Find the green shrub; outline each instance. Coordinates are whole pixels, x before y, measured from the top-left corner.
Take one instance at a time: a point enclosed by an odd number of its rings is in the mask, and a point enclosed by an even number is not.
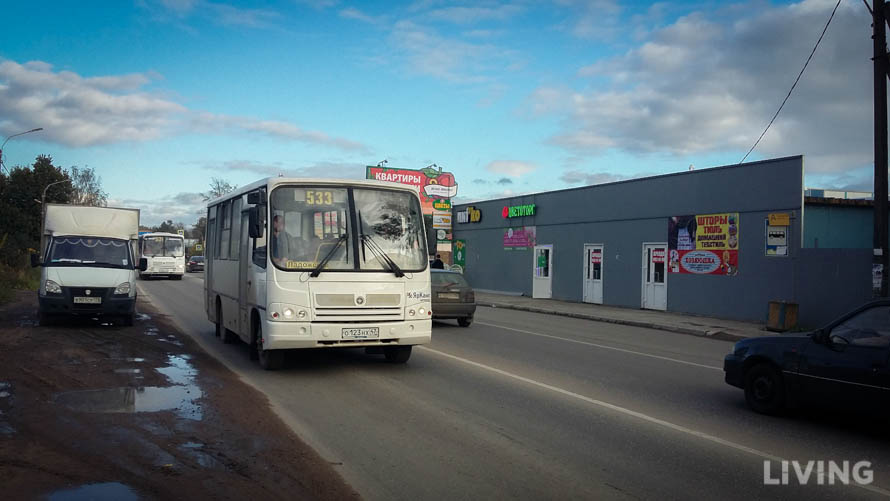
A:
[[[16,266],[11,266],[0,262],[0,303],[10,301],[14,295],[14,290],[29,290],[36,291],[39,285],[40,273],[39,269],[33,268],[24,265]]]

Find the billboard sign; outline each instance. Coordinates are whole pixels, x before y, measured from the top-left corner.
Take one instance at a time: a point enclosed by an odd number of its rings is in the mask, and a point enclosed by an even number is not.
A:
[[[528,226],[526,227],[507,228],[504,232],[503,239],[503,246],[505,250],[524,250],[535,246],[536,240],[536,226]]]
[[[726,275],[734,275],[738,273],[739,213],[721,213],[715,214],[676,216],[669,218],[668,232],[669,272],[676,273]]]
[[[383,166],[366,166],[366,178],[371,179],[414,186],[418,188],[424,214],[431,214],[436,210],[450,210],[450,198],[456,196],[458,187],[453,174],[447,172],[443,172],[441,167],[436,168],[430,167],[419,170],[390,168]]]

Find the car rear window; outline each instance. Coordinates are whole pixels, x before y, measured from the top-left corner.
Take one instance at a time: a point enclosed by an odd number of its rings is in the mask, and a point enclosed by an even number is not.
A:
[[[191,260],[197,262],[202,262],[204,261],[204,257],[202,256],[192,256]]]
[[[433,285],[457,285],[465,287],[469,287],[469,285],[463,276],[457,273],[451,273],[433,272],[431,275],[431,280]]]

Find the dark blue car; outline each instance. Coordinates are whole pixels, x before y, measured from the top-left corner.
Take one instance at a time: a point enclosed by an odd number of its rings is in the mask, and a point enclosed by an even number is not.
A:
[[[776,414],[787,408],[806,403],[827,403],[836,408],[886,408],[890,402],[890,300],[879,300],[865,305],[841,317],[823,328],[807,334],[794,334],[746,339],[735,344],[732,352],[724,360],[725,381],[729,384],[744,389],[747,403],[754,411],[766,414]]]

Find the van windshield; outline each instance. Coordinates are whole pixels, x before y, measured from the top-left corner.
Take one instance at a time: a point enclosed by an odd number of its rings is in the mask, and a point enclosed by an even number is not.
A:
[[[128,269],[132,268],[129,250],[128,241],[119,239],[84,237],[53,237],[49,253],[49,257],[46,262],[46,266],[79,266],[124,268]]]

